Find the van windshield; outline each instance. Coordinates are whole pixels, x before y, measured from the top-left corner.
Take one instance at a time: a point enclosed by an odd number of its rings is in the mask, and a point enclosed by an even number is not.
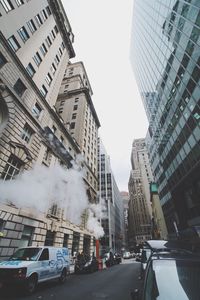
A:
[[[40,252],[41,248],[21,248],[19,249],[11,256],[9,260],[20,260],[29,261],[33,261],[37,260],[38,254]]]

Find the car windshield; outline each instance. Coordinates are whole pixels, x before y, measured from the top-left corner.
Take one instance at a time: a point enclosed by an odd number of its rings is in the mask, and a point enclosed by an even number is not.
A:
[[[159,261],[153,261],[148,271],[147,276],[145,291],[145,300],[175,300],[179,299],[184,300],[199,300],[200,274],[200,261],[178,260],[161,260]]]
[[[37,258],[38,254],[41,249],[42,248],[21,248],[19,249],[11,256],[9,260],[16,260],[35,261]]]

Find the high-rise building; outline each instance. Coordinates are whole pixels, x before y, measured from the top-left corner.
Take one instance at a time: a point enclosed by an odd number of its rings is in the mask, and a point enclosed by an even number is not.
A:
[[[66,69],[59,93],[59,96],[57,100],[56,107],[58,113],[62,118],[71,135],[77,143],[85,160],[86,174],[85,180],[86,180],[90,188],[88,190],[91,202],[95,202],[96,200],[98,184],[97,169],[97,153],[98,131],[100,123],[93,104],[91,97],[93,93],[91,87],[85,68],[82,62],[77,62],[75,63],[70,63]]]
[[[132,249],[138,244],[142,243],[146,240],[150,239],[151,235],[151,214],[150,191],[149,184],[153,179],[149,162],[147,150],[144,139],[137,139],[133,141],[131,157],[131,161],[132,169],[130,174],[129,183],[129,193],[130,197],[129,204],[129,214],[128,218],[129,234],[129,248]]]
[[[31,170],[34,165],[42,165],[48,167],[52,167],[56,165],[62,165],[66,169],[70,168],[77,156],[81,151],[79,146],[72,136],[54,107],[65,71],[70,58],[74,57],[73,42],[73,34],[68,20],[60,0],[49,1],[45,0],[26,1],[2,0],[0,4],[0,133],[0,172],[1,186],[6,181],[14,179],[16,175],[25,170]],[[26,205],[9,201],[8,196],[0,202],[0,255],[1,259],[10,256],[17,247],[30,245],[35,246],[51,245],[56,246],[67,246],[72,252],[83,251],[93,251],[93,234],[84,227],[77,226],[69,222],[63,214],[59,206],[54,203],[57,199],[49,199],[49,209],[43,213],[35,212],[31,209],[27,201]],[[38,191],[35,189],[36,196]]]
[[[179,0],[168,1],[162,0],[143,1],[135,0],[134,5],[131,56],[132,64],[149,122],[149,127],[147,137],[147,145],[150,157],[150,161],[156,182],[163,211],[169,233],[174,233],[178,230],[182,230],[200,224],[200,181],[199,177],[200,171],[200,102],[199,98],[200,90],[200,85],[199,81],[200,75],[200,2],[196,0],[187,1]]]
[[[123,200],[124,217],[125,234],[125,249],[128,249],[128,215],[129,199],[129,193],[125,191],[120,192],[121,195]]]
[[[99,193],[100,203],[102,206],[102,213],[101,224],[104,230],[104,235],[101,239],[101,252],[104,253],[110,251],[121,251],[125,244],[124,236],[125,237],[124,219],[123,200],[117,185],[111,168],[110,159],[102,142],[100,138],[98,140],[98,165],[99,187]]]

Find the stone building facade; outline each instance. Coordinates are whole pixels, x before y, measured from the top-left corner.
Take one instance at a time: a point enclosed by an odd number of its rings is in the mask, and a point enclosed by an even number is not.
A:
[[[132,169],[130,175],[128,188],[129,188],[130,201],[129,202],[129,214],[128,218],[129,234],[129,248],[134,249],[137,244],[140,244],[147,240],[151,238],[151,214],[150,193],[147,192],[149,188],[149,185],[152,180],[152,175],[148,158],[147,150],[144,139],[137,139],[133,141],[131,157],[131,161]],[[150,195],[148,199],[148,194]]]
[[[77,156],[81,152],[79,146],[72,136],[54,107],[65,70],[70,58],[75,55],[72,44],[73,36],[69,22],[63,9],[61,1],[2,1],[0,7],[0,25],[1,29],[0,36],[0,174],[1,182],[14,179],[17,174],[25,170],[31,170],[35,164],[51,167],[57,164],[63,165],[66,169],[71,167]],[[68,246],[72,253],[84,250],[91,253],[94,251],[93,244],[93,235],[85,227],[85,223],[80,226],[76,226],[65,219],[59,207],[50,207],[47,213],[42,213],[10,203],[5,200],[0,202],[0,260],[10,256],[19,246],[34,245],[41,245]]]
[[[88,188],[88,192],[90,200],[93,203],[97,201],[98,176],[97,171],[97,154],[98,132],[100,125],[98,117],[93,104],[92,97],[93,92],[83,62],[77,62],[75,63],[71,63],[67,66],[59,92],[59,95],[56,104],[56,110],[63,120],[71,135],[76,141],[83,157],[86,171],[85,178]]]

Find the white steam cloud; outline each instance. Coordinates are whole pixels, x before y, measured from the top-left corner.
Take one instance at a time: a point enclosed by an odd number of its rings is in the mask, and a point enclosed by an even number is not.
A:
[[[89,216],[87,226],[90,231],[94,232],[95,237],[98,238],[104,235],[104,233],[103,229],[98,220],[99,218],[100,220],[102,216],[102,212],[101,205],[99,204],[90,204],[89,207]]]
[[[98,220],[99,214],[96,212],[101,209],[89,203],[83,178],[83,171],[80,170],[79,166],[74,164],[72,169],[65,169],[59,165],[54,166],[49,168],[44,166],[36,166],[32,169],[28,171],[25,171],[19,175],[13,180],[5,181],[0,180],[0,202],[5,203],[10,203],[11,202],[18,207],[23,207],[34,208],[44,213],[48,211],[52,204],[57,204],[59,208],[63,209],[66,219],[75,224],[79,225],[81,222],[81,217],[85,210],[89,209],[88,215],[89,215],[87,226],[88,230],[92,231],[96,238],[101,237],[104,233],[102,228]]]

